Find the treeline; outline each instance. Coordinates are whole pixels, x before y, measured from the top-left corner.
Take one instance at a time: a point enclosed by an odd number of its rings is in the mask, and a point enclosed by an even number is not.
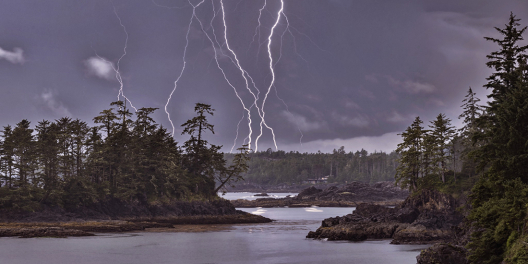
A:
[[[418,117],[403,134],[403,142],[397,147],[401,157],[396,177],[397,181],[415,191],[426,188],[437,188],[445,191],[449,190],[468,191],[471,204],[468,207],[467,232],[471,234],[470,242],[465,246],[469,249],[469,262],[493,264],[504,263],[527,263],[528,256],[528,162],[528,45],[523,45],[523,34],[527,27],[520,27],[519,20],[512,14],[504,28],[496,28],[501,38],[484,38],[497,44],[500,49],[487,56],[488,61],[486,65],[494,71],[487,79],[486,88],[491,90],[487,105],[478,105],[479,100],[470,88],[464,100],[462,116],[465,125],[459,132],[457,136],[448,119],[441,115],[426,130]],[[456,175],[446,170],[445,163],[457,153],[461,156],[463,173]],[[465,187],[468,182],[473,184]]]
[[[471,143],[464,135],[472,128],[475,116],[479,112],[472,113],[466,111],[459,117],[464,118],[465,125],[462,129],[457,130],[451,124],[451,120],[443,114],[439,114],[427,127],[423,126],[423,122],[420,117],[416,117],[412,124],[401,135],[404,141],[399,144],[396,151],[399,155],[397,160],[398,164],[395,175],[396,183],[403,188],[407,188],[411,191],[417,191],[423,189],[440,189],[453,186],[458,180],[464,182],[472,179],[475,174],[475,165],[467,155],[472,148]],[[478,100],[470,88],[463,108],[481,109],[476,103]]]
[[[218,146],[208,144],[202,137],[205,132],[213,131],[213,125],[207,123],[206,115],[212,115],[214,110],[204,104],[197,104],[195,109],[197,116],[183,124],[185,134],[189,135],[190,139],[180,146],[167,131],[150,117],[156,108],[142,108],[137,111],[134,119],[122,100],[110,104],[115,107],[105,110],[93,119],[96,126],[90,127],[86,122],[66,117],[51,122],[46,120],[41,121],[32,129],[29,121],[23,120],[13,127],[9,125],[2,127],[0,146],[0,208],[35,210],[42,205],[59,206],[66,208],[85,206],[109,199],[117,199],[128,202],[138,202],[147,203],[189,199],[199,199],[215,197],[218,190],[226,183],[240,179],[240,173],[246,170],[246,149],[241,147],[241,153],[234,156],[234,164],[228,167]]]
[[[275,185],[278,184],[298,184],[309,179],[319,179],[328,175],[328,182],[343,183],[353,181],[369,182],[388,181],[393,181],[397,165],[397,159],[398,155],[394,152],[390,153],[380,152],[369,153],[365,150],[353,152],[346,152],[343,146],[332,153],[306,153],[278,151],[269,150],[249,154],[250,160],[248,163],[250,169],[243,176],[246,181],[251,183]],[[233,154],[225,154],[228,161]]]

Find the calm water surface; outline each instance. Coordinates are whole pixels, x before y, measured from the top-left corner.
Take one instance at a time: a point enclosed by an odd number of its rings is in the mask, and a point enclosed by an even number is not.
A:
[[[271,218],[278,221],[265,224],[251,224],[231,226],[222,231],[195,233],[147,232],[117,234],[100,234],[94,237],[56,239],[58,238],[32,238],[28,239],[10,238],[0,238],[0,263],[13,264],[26,264],[30,263],[51,264],[72,263],[77,264],[100,263],[123,264],[171,263],[330,263],[384,264],[392,263],[416,263],[416,257],[425,246],[409,245],[391,245],[389,240],[383,240],[359,242],[339,242],[305,239],[307,232],[316,229],[324,218],[351,213],[354,208],[326,208],[312,207],[310,208],[243,208],[242,210]]]
[[[299,193],[268,193],[268,196],[256,196],[254,195],[259,193],[247,192],[233,192],[231,193],[227,193],[224,195],[221,193],[217,194],[221,197],[228,200],[244,199],[247,200],[255,200],[259,198],[284,198],[289,195],[290,196],[295,196]]]

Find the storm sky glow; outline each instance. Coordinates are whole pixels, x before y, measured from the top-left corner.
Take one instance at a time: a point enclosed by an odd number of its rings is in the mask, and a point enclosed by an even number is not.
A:
[[[360,149],[392,151],[400,139],[396,134],[404,130],[417,115],[427,122],[440,113],[445,113],[458,126],[461,102],[469,87],[484,101],[487,92],[482,86],[491,71],[485,65],[487,54],[497,49],[493,43],[484,40],[484,36],[499,37],[493,27],[503,27],[511,11],[520,18],[522,25],[528,25],[528,2],[515,0],[505,1],[456,0],[432,1],[266,0],[251,1],[237,0],[154,0],[150,1],[102,0],[72,0],[28,1],[5,0],[0,12],[0,126],[14,125],[24,118],[35,124],[42,119],[53,120],[65,115],[89,121],[116,99],[116,95],[126,96],[136,107],[160,107],[154,115],[156,121],[171,130],[165,109],[174,123],[176,140],[183,142],[180,125],[193,116],[195,102],[211,104],[216,111],[210,120],[215,126],[216,135],[208,139],[212,144],[224,145],[223,151],[230,151],[235,141],[238,148],[250,131],[247,124],[248,114],[240,102],[251,111],[252,125],[259,150],[275,149],[272,131],[276,138],[278,149],[305,152],[329,152],[343,145],[348,152]],[[235,56],[239,67],[232,62]],[[273,43],[268,37],[273,33]]]

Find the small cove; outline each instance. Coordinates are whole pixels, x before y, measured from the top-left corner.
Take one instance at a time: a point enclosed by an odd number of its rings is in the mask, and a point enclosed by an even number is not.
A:
[[[277,220],[273,223],[232,225],[198,232],[165,232],[158,230],[153,230],[142,232],[111,234],[99,234],[94,237],[75,237],[63,239],[55,238],[32,238],[28,239],[10,238],[0,238],[0,263],[37,263],[48,264],[74,263],[78,264],[93,263],[131,264],[158,263],[350,263],[362,264],[416,263],[416,257],[427,245],[391,245],[389,240],[375,240],[360,242],[341,242],[314,240],[305,238],[308,231],[317,229],[324,218],[351,213],[355,208],[340,208],[311,207],[307,208],[244,208],[240,210],[262,215]]]

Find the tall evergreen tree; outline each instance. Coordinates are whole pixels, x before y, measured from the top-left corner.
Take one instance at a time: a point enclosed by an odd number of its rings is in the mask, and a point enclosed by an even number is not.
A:
[[[32,134],[34,130],[30,128],[30,122],[25,119],[20,122],[17,125],[13,130],[12,137],[13,137],[14,151],[15,161],[14,168],[16,169],[18,176],[18,186],[25,186],[30,183],[32,176],[34,176],[36,162],[35,157],[36,151],[34,139]]]
[[[482,115],[484,110],[483,106],[479,105],[480,99],[476,97],[476,92],[475,94],[470,86],[463,102],[462,107],[463,111],[458,118],[462,119],[464,126],[458,130],[463,138],[471,139],[478,129],[476,122],[477,118],[478,118]],[[467,142],[466,145],[470,144],[470,142]]]
[[[188,169],[190,176],[195,178],[195,192],[200,192],[209,196],[216,196],[216,193],[227,184],[241,180],[242,176],[241,174],[247,171],[248,151],[246,147],[239,148],[240,152],[234,158],[233,164],[228,167],[223,155],[220,151],[221,146],[210,144],[203,137],[205,132],[209,131],[214,134],[214,126],[207,121],[206,115],[213,115],[214,110],[210,105],[197,103],[195,109],[197,116],[189,120],[181,126],[185,127],[182,134],[190,134],[190,139],[183,144],[185,149],[184,162],[184,167]],[[220,185],[215,188],[216,184]]]
[[[403,142],[399,144],[396,151],[401,156],[398,160],[399,165],[397,169],[395,178],[397,183],[402,187],[408,187],[411,191],[418,190],[418,183],[421,171],[422,162],[421,162],[423,150],[423,142],[424,128],[422,127],[423,121],[417,116],[412,124],[412,125],[405,130],[401,135],[403,138]]]
[[[58,138],[59,129],[57,125],[46,120],[42,120],[36,127],[37,135],[36,134],[37,142],[37,158],[39,166],[39,173],[38,173],[44,192],[44,196],[41,202],[46,203],[50,200],[55,203],[57,203],[60,195],[61,181],[59,174],[59,162],[60,148]]]
[[[483,115],[485,108],[479,104],[480,99],[476,97],[476,93],[470,87],[463,101],[462,107],[463,111],[458,118],[462,119],[464,126],[457,131],[460,133],[459,141],[461,145],[461,159],[463,162],[462,172],[470,176],[471,177],[476,171],[476,160],[469,154],[474,151],[477,146],[474,140],[475,136],[480,129],[476,120]]]
[[[11,126],[8,125],[3,128],[2,133],[3,133],[2,137],[3,139],[1,143],[1,149],[0,161],[1,165],[0,169],[2,170],[4,177],[6,186],[10,189],[13,185],[14,169],[14,150],[15,148],[12,135],[13,131]]]
[[[513,13],[504,29],[496,29],[503,35],[503,39],[485,38],[498,44],[501,49],[488,56],[490,60],[487,65],[495,70],[488,80],[487,88],[492,89],[491,98],[486,113],[477,119],[480,130],[476,133],[475,138],[479,144],[478,149],[474,151],[484,171],[478,182],[474,186],[472,192],[472,201],[473,209],[469,216],[476,230],[469,245],[472,261],[478,263],[501,263],[509,249],[515,244],[518,237],[518,231],[522,229],[525,223],[528,200],[528,169],[526,165],[528,161],[528,83],[526,64],[528,46],[518,46],[523,39],[522,34],[526,28],[518,28],[519,24]]]
[[[452,142],[454,138],[455,134],[455,128],[451,124],[451,120],[444,115],[446,114],[439,114],[435,120],[431,122],[430,128],[432,128],[431,133],[432,138],[434,143],[433,148],[433,159],[432,159],[435,169],[434,168],[435,173],[440,175],[442,182],[444,183],[446,182],[445,175],[448,169],[447,166],[448,159],[450,159],[450,154],[452,147]]]
[[[186,154],[184,159],[185,165],[191,175],[195,177],[196,192],[203,192],[214,196],[215,183],[214,176],[222,165],[223,157],[219,152],[221,146],[211,145],[203,138],[204,134],[208,131],[214,134],[214,126],[207,121],[206,114],[213,115],[214,109],[212,109],[210,105],[197,103],[195,107],[195,111],[198,115],[181,125],[184,127],[182,134],[186,134],[190,135],[190,139],[184,143]]]
[[[494,112],[496,107],[500,105],[507,100],[506,95],[509,91],[518,81],[518,67],[521,62],[526,60],[527,56],[526,51],[528,49],[528,45],[520,45],[522,40],[524,40],[522,35],[527,27],[518,28],[520,27],[519,20],[511,12],[508,23],[502,28],[494,27],[504,37],[500,39],[489,37],[485,37],[486,40],[494,42],[500,46],[500,50],[492,52],[491,54],[486,57],[490,60],[485,64],[496,71],[487,78],[488,82],[484,87],[491,89],[491,93],[488,97],[494,99],[489,103],[492,110],[490,111]]]

